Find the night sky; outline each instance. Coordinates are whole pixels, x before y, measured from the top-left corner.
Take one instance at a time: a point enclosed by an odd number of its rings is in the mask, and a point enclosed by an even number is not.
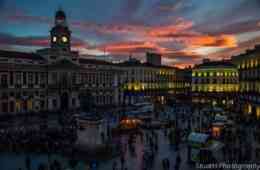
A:
[[[200,62],[202,58],[220,59],[229,57],[232,55],[238,54],[260,42],[260,0],[148,0],[15,0],[0,0],[0,49],[16,50],[23,51],[34,51],[37,49],[49,46],[49,32],[54,23],[54,19],[55,11],[61,8],[66,12],[67,18],[72,34],[72,42],[74,49],[79,50],[81,54],[87,54],[102,55],[105,53],[111,56],[116,60],[126,59],[131,55],[141,58],[146,51],[155,52],[163,53],[163,62],[168,65],[175,65],[181,67]]]

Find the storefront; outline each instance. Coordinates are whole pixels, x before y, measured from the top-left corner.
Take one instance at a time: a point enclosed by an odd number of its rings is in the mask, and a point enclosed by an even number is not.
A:
[[[141,120],[134,118],[127,117],[123,119],[120,121],[119,127],[122,129],[135,129],[141,124]]]
[[[219,139],[221,137],[223,129],[225,128],[225,126],[223,122],[216,122],[212,123],[212,137],[216,139]]]

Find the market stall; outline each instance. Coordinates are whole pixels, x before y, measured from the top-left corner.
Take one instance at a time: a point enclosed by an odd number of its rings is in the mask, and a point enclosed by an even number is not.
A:
[[[188,142],[191,148],[191,161],[194,162],[200,162],[211,163],[216,161],[220,161],[222,153],[222,149],[224,145],[224,144],[215,140],[210,139],[210,135],[202,133],[197,133],[193,132],[189,134],[188,138]]]

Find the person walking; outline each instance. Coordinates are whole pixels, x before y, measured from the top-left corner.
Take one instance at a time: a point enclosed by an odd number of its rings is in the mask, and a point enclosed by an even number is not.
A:
[[[26,167],[27,170],[31,170],[31,160],[29,156],[27,156],[25,161]]]
[[[113,163],[113,170],[117,170],[117,162],[115,160]]]
[[[123,170],[125,161],[124,155],[122,155],[121,158],[121,169]]]
[[[166,170],[166,166],[165,159],[164,160],[163,158],[162,163],[163,170]]]
[[[167,170],[170,170],[170,162],[168,158],[166,158],[166,166]]]
[[[181,162],[181,158],[179,153],[178,153],[176,158],[175,165],[175,170],[179,170],[180,168]]]

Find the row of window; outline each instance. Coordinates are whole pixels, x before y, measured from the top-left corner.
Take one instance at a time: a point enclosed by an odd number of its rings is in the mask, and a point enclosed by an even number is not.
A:
[[[54,72],[56,73],[51,73],[51,81],[54,85],[55,84],[59,82],[63,82],[69,84],[67,83],[72,82],[74,84],[84,83],[84,84],[88,83],[92,83],[103,84],[103,83],[112,84],[112,80],[113,81],[110,75],[108,76],[104,76],[108,74],[100,74],[98,77],[97,74],[91,74],[93,73],[87,74],[82,74],[74,73],[71,75],[70,75],[67,73],[60,73]]]
[[[254,78],[260,78],[260,69],[251,69],[247,70],[241,70],[240,72],[240,76],[241,74],[240,78],[243,80]]]
[[[233,84],[238,83],[238,79],[234,78],[230,78],[226,79],[222,78],[224,79],[216,79],[212,78],[214,79],[204,78],[197,78],[199,79],[194,79],[193,78],[192,83],[197,84],[202,84],[200,83],[205,84]]]
[[[238,72],[233,71],[233,72],[228,71],[224,72],[219,71],[218,73],[218,71],[210,72],[205,72],[195,71],[197,72],[192,72],[192,77],[233,77],[238,76]]]
[[[12,92],[4,92],[0,93],[0,99],[8,99],[10,97],[18,98],[18,99],[23,97],[24,99],[24,97],[31,98],[34,96],[40,97],[44,97],[45,95],[45,93],[44,92],[36,91],[32,92],[30,91],[16,92],[10,91]]]
[[[161,76],[174,76],[175,74],[175,72],[174,71],[158,70],[154,71],[148,70],[143,70],[133,69],[126,72],[127,77],[128,76],[132,76],[136,75],[137,76],[139,75],[152,77],[160,75]]]
[[[251,68],[255,68],[260,66],[260,58],[252,58],[254,59],[249,59],[245,60],[238,64],[238,68],[241,69]]]
[[[9,72],[11,73],[0,74],[0,83],[1,87],[8,87],[8,83],[11,86],[15,85],[13,84],[22,85],[33,84],[35,85],[44,84],[46,80],[46,75],[45,73],[31,72]]]
[[[240,85],[240,91],[243,92],[253,92],[260,93],[260,82],[252,82],[254,83],[248,82],[241,82]]]
[[[33,109],[33,105],[32,102],[34,101],[18,101],[10,100],[9,102],[7,101],[1,102],[0,105],[0,114],[1,112],[4,113],[21,112],[26,112],[36,110],[44,110],[45,102],[44,100],[38,101],[40,102],[38,106],[37,104]]]
[[[210,84],[212,85],[192,85],[192,91],[195,92],[237,92],[239,89],[239,85],[234,84],[224,85],[214,84]]]

